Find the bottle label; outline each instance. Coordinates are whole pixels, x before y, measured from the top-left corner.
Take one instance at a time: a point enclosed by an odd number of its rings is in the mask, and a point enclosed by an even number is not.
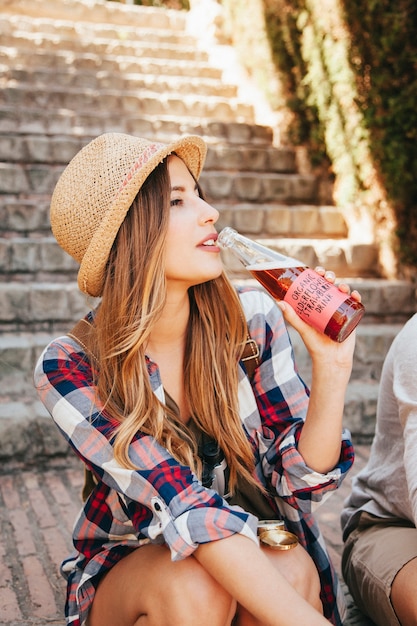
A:
[[[289,303],[301,318],[323,333],[333,314],[344,301],[349,298],[349,295],[340,291],[337,287],[308,267],[296,279],[289,288],[283,300]]]
[[[278,259],[278,258],[268,262],[256,263],[246,266],[246,269],[251,272],[258,272],[266,270],[283,269],[287,268],[302,267],[306,267],[305,264],[298,260],[290,257],[285,257],[281,255],[283,259]]]

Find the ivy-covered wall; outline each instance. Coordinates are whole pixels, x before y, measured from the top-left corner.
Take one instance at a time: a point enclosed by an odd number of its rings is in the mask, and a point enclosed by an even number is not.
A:
[[[370,137],[369,143],[374,160],[378,163],[382,182],[395,208],[398,222],[398,232],[401,246],[400,251],[402,261],[417,266],[417,6],[414,0],[366,0],[343,0],[342,5],[345,20],[350,33],[352,43],[349,59],[354,72],[360,110]]]
[[[293,0],[221,0],[225,15],[225,26],[249,72],[264,89],[273,107],[286,107],[291,113],[287,134],[290,142],[308,147],[312,167],[326,167],[335,180],[335,202],[344,207],[353,237],[373,237],[380,245],[381,273],[392,277],[407,269],[417,270],[417,106],[417,9],[413,0]],[[275,71],[279,78],[279,94],[268,94],[268,74]],[[262,24],[259,19],[259,11],[263,14]]]

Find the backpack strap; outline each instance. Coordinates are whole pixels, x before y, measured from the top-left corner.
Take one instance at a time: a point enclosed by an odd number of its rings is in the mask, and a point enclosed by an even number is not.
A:
[[[95,348],[94,325],[85,318],[81,318],[75,325],[67,334],[81,345],[89,356],[97,362],[97,358],[95,355]]]
[[[84,349],[88,355],[96,361],[95,349],[94,325],[85,318],[81,318],[67,334],[80,344]],[[259,347],[255,340],[252,339],[248,331],[246,341],[242,355],[240,359],[244,364],[249,379],[252,379],[254,372],[260,361],[260,356]]]
[[[244,366],[249,379],[252,380],[255,370],[260,362],[260,353],[258,344],[251,337],[248,330],[247,338],[242,355],[240,360],[244,363]]]

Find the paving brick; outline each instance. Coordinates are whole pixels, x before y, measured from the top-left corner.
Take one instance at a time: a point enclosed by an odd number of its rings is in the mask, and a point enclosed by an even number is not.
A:
[[[64,458],[60,457],[50,458],[47,464],[34,466],[11,464],[3,467],[0,476],[0,521],[3,528],[8,528],[0,545],[0,626],[43,626],[47,624],[64,625],[63,610],[65,583],[58,573],[59,564],[71,549],[71,527],[81,504],[80,494],[83,481],[82,464],[71,455]],[[369,446],[358,445],[356,449],[356,458],[353,470],[341,486],[316,512],[321,527],[336,569],[340,576],[340,563],[342,543],[339,519],[343,502],[351,487],[352,477],[365,465],[369,452]],[[350,614],[344,626],[373,626],[356,608],[345,587]]]

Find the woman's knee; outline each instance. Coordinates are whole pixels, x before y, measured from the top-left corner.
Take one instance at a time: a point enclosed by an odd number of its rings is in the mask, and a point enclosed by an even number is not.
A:
[[[192,556],[177,562],[172,562],[169,551],[163,546],[145,546],[125,557],[111,569],[99,584],[90,614],[89,621],[90,626],[106,626],[117,623],[123,626],[135,626],[141,624],[148,626],[171,626],[176,623],[185,626],[229,626],[236,609],[236,603],[231,597],[201,566]]]
[[[192,556],[184,560],[173,565],[178,566],[177,571],[166,581],[161,581],[164,588],[163,593],[167,607],[170,606],[170,611],[178,617],[178,621],[172,622],[185,626],[198,624],[202,626],[229,626],[236,610],[236,601],[205,570]]]
[[[295,549],[281,552],[269,549],[267,549],[268,557],[273,560],[274,564],[297,592],[318,610],[322,612],[322,605],[320,599],[320,578],[316,567],[312,559],[305,549],[299,545]]]

